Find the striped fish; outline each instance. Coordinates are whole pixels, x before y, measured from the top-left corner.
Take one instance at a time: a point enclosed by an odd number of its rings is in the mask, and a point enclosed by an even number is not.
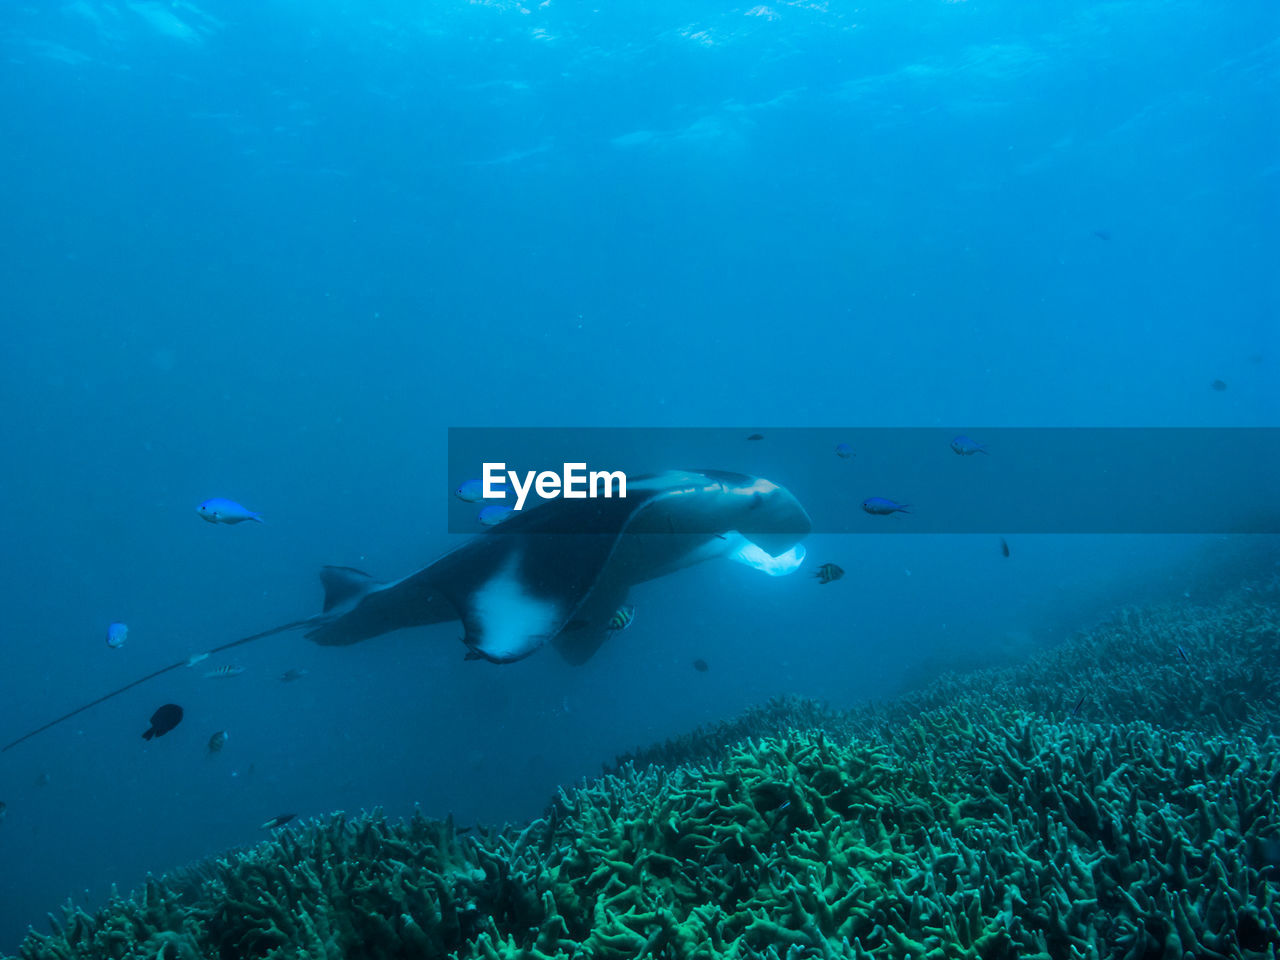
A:
[[[635,613],[635,607],[631,605],[623,605],[612,616],[609,621],[607,626],[608,630],[618,632],[626,629],[633,621]]]
[[[228,664],[207,672],[204,675],[205,678],[227,678],[236,676],[242,674],[245,669],[243,666],[235,664]]]
[[[821,584],[826,584],[844,577],[844,572],[842,568],[835,564],[831,563],[825,563],[819,567],[815,573]]]

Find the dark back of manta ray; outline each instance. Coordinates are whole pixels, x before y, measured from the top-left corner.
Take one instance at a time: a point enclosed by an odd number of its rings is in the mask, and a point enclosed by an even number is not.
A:
[[[650,552],[633,547],[616,556],[622,534],[639,543],[655,538],[669,544],[668,551],[688,550],[709,537],[719,535],[721,524],[713,512],[704,510],[701,499],[690,496],[680,510],[644,511],[652,501],[661,497],[665,491],[655,490],[633,495],[626,500],[558,501],[540,506],[517,524],[507,521],[493,543],[493,552],[483,564],[497,566],[506,552],[499,544],[513,534],[530,534],[520,539],[520,580],[535,593],[575,609],[599,583],[599,577],[609,563],[620,560],[629,568],[628,560],[643,568]],[[627,580],[628,569],[614,569],[615,574]],[[604,612],[611,617],[617,605]],[[481,547],[476,554],[490,552]]]
[[[568,628],[580,607],[591,595],[632,516],[655,495],[648,491],[624,500],[553,501],[507,521],[429,568],[434,587],[448,598],[463,619],[468,645],[483,646],[482,622],[472,615],[477,588],[514,562],[516,578],[525,591],[554,603],[563,619],[555,632]],[[598,640],[570,658],[574,663],[586,658],[599,644]]]
[[[556,501],[541,505],[522,516],[510,519],[477,544],[469,564],[489,572],[507,560],[513,548],[519,553],[519,579],[534,593],[562,603],[579,600],[591,589],[631,518],[654,494],[648,493],[626,499],[600,499],[586,502]]]

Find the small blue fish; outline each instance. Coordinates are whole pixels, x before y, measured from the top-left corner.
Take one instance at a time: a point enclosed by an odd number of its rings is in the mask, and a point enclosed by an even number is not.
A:
[[[121,622],[113,622],[108,625],[106,636],[106,642],[107,646],[113,649],[119,649],[125,644],[128,634],[128,629],[127,625]]]
[[[862,507],[867,514],[878,515],[888,515],[899,512],[910,514],[910,504],[899,504],[889,499],[878,497],[872,497],[863,501]]]
[[[970,456],[977,453],[981,453],[989,455],[985,446],[964,435],[960,435],[953,438],[950,443],[951,448],[957,455],[966,456]]]
[[[245,669],[242,665],[228,664],[207,672],[204,675],[205,678],[228,678],[241,675]]]
[[[492,505],[484,508],[479,511],[477,518],[481,524],[488,526],[495,526],[510,518],[515,512],[512,508],[502,505]]]
[[[1191,663],[1189,656],[1183,647],[1180,644],[1177,648],[1177,652],[1181,658],[1186,664],[1190,665]]]
[[[848,459],[854,456],[853,450],[849,444],[843,442],[837,444],[835,448],[836,455],[842,459]]]
[[[260,515],[249,510],[236,502],[221,498],[212,498],[201,503],[197,509],[198,514],[209,523],[219,523],[232,525],[247,521],[264,522]]]
[[[483,481],[477,478],[468,480],[457,487],[454,492],[456,497],[465,502],[471,503],[480,501],[483,497]]]
[[[626,629],[633,622],[635,614],[635,607],[631,605],[625,605],[620,607],[611,617],[607,626],[608,630],[618,632]]]

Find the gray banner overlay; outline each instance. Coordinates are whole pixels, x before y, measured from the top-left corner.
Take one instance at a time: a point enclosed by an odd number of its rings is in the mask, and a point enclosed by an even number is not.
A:
[[[449,432],[448,529],[470,534],[487,528],[477,517],[482,509],[497,506],[484,517],[491,522],[517,501],[508,481],[506,500],[463,500],[456,492],[465,482],[481,479],[484,463],[501,463],[526,483],[529,472],[562,475],[566,464],[585,464],[582,490],[588,473],[623,471],[633,486],[641,477],[671,471],[721,471],[762,478],[789,489],[810,516],[814,533],[1280,534],[1280,428],[496,428],[451,428]],[[554,505],[540,533],[598,533],[604,521],[616,522],[619,506],[600,499],[541,499],[531,487],[521,513]]]

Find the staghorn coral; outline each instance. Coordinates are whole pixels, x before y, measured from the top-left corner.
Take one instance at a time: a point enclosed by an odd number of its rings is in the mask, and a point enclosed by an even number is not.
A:
[[[772,698],[762,705],[750,707],[737,717],[702,726],[687,734],[620,755],[611,765],[605,765],[604,773],[616,772],[627,765],[640,767],[655,763],[671,766],[706,759],[751,736],[769,735],[791,729],[823,729],[838,735],[853,735],[855,729],[847,716],[818,701],[793,695],[780,695]]]
[[[1274,706],[1280,698],[1280,678],[1273,667],[1280,652],[1280,582],[1280,578],[1248,585],[1209,607],[1184,604],[1125,609],[1087,633],[1017,665],[943,677],[877,711],[853,711],[858,728],[903,722],[921,711],[952,704],[994,704],[1059,717],[1066,717],[1080,700],[1079,718],[1106,718],[1109,722],[1152,721],[1167,727],[1222,734],[1242,730],[1254,735],[1276,732]],[[1265,716],[1256,712],[1271,705]]]
[[[625,763],[594,781],[560,793],[541,819],[464,838],[448,822],[334,816],[148,885],[131,899],[116,898],[94,916],[69,909],[52,936],[32,935],[20,949],[23,960],[90,958],[457,958],[461,960],[852,958],[1027,960],[1275,957],[1280,948],[1280,740],[1270,734],[1280,713],[1265,665],[1276,661],[1275,609],[1243,594],[1223,610],[1130,612],[1091,635],[1017,669],[941,679],[927,690],[888,706],[837,713],[806,701],[778,700],[746,717],[659,748],[670,765]],[[1096,701],[1118,716],[1106,725],[1067,715],[1061,703],[1086,662]],[[1192,670],[1149,661],[1172,640],[1193,651]],[[1194,711],[1195,705],[1252,690],[1250,710]],[[1165,718],[1166,692],[1142,684],[1173,683],[1182,706]],[[1188,697],[1207,677],[1224,688]]]
[[[884,704],[865,704],[840,713],[810,700],[791,696],[777,697],[730,720],[702,727],[689,734],[622,755],[605,771],[632,764],[700,762],[745,737],[786,730],[819,728],[841,737],[887,738],[925,711],[953,705],[971,711],[994,706],[1065,718],[1080,700],[1079,719],[1104,717],[1111,721],[1152,721],[1168,727],[1222,734],[1242,730],[1254,736],[1280,732],[1274,707],[1280,700],[1280,674],[1273,667],[1280,655],[1280,578],[1243,587],[1212,606],[1176,605],[1124,609],[1094,630],[1015,665],[941,676],[919,690]],[[1183,662],[1178,647],[1185,651],[1190,662]]]

